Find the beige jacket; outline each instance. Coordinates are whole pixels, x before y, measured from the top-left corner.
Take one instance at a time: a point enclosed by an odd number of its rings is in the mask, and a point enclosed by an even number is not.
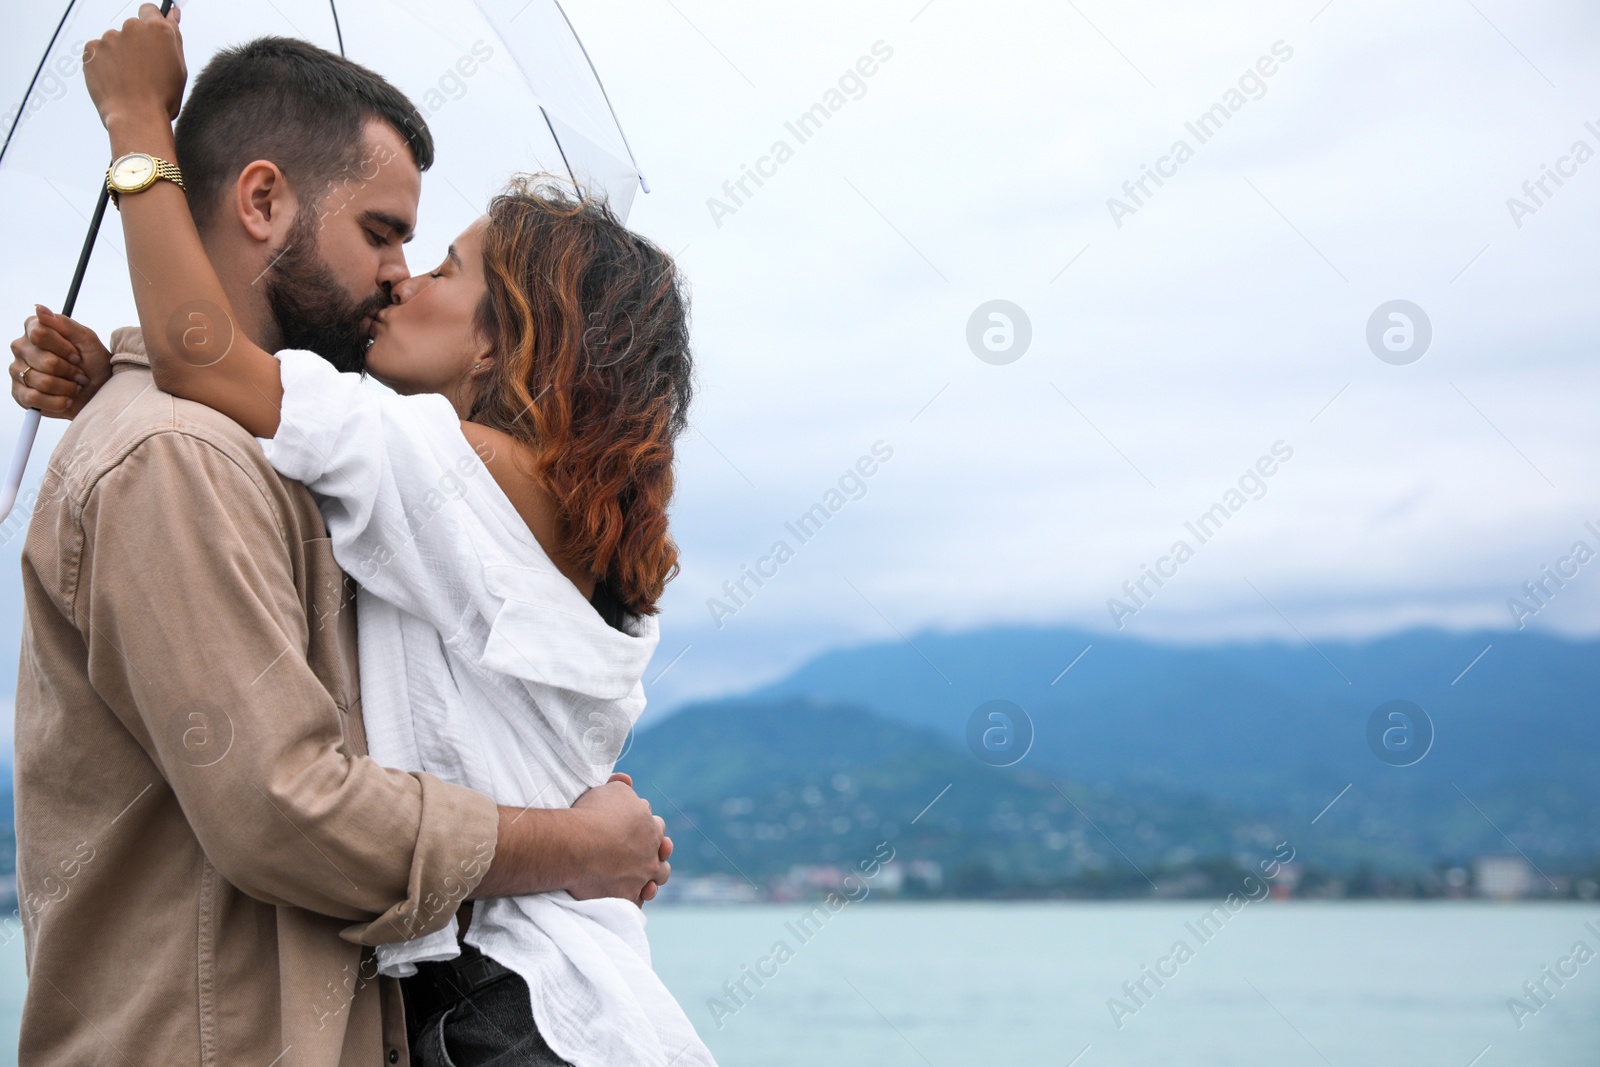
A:
[[[490,798],[428,776],[388,770],[367,759],[359,704],[352,586],[333,560],[320,514],[304,487],[278,477],[248,433],[220,414],[156,390],[136,331],[117,332],[113,378],[71,426],[54,455],[34,509],[22,561],[26,610],[16,708],[15,774],[18,883],[30,974],[21,1030],[20,1065],[331,1067],[406,1063],[404,1022],[396,984],[376,977],[370,945],[438,929],[481,878],[494,851],[498,813]]]

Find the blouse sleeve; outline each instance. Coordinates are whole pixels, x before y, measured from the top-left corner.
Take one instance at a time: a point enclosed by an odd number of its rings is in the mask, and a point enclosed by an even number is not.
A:
[[[260,445],[276,471],[305,485],[319,501],[337,562],[372,595],[434,626],[449,647],[488,670],[542,687],[572,690],[596,699],[622,701],[635,716],[644,703],[639,679],[660,637],[654,617],[631,617],[625,632],[609,627],[539,546],[462,432],[458,416],[446,399],[434,394],[400,396],[334,368],[312,352],[279,352],[284,396],[278,432]]]
[[[340,373],[314,353],[291,350],[278,353],[284,393],[280,423],[275,437],[259,442],[276,471],[305,485],[319,501],[337,562],[370,593],[430,623],[448,638],[474,613],[493,619],[502,599],[485,586],[485,568],[517,558],[517,547],[508,543],[514,532],[489,520],[487,495],[501,492],[463,434],[458,416],[445,397],[434,394],[403,396],[383,390],[354,373]]]

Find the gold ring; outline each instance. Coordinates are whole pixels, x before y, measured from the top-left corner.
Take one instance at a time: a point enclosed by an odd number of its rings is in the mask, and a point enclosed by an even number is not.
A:
[[[27,376],[32,369],[31,366],[25,366],[18,378],[19,383],[25,388],[27,388],[26,380]]]

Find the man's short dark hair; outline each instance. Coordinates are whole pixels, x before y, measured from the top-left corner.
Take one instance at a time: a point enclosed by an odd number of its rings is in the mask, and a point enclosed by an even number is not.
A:
[[[379,75],[340,56],[295,38],[265,37],[219,53],[198,76],[178,120],[175,133],[177,161],[184,174],[195,223],[204,230],[245,166],[260,158],[277,164],[301,199],[319,200],[342,172],[360,167],[364,124],[374,118],[384,121],[405,139],[418,169],[427,170],[434,160],[434,143],[424,118],[407,97]]]

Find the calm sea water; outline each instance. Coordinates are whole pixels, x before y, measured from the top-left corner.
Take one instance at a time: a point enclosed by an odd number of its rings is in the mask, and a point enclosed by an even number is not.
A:
[[[1247,1064],[1423,1067],[1495,1067],[1593,1067],[1600,1062],[1600,957],[1579,969],[1520,1030],[1505,1003],[1548,964],[1555,969],[1579,940],[1600,951],[1585,922],[1600,928],[1600,909],[1591,906],[1452,903],[1266,903],[1247,905],[1204,944],[1188,929],[1208,907],[1197,902],[1149,904],[867,904],[849,905],[803,943],[790,928],[806,909],[797,905],[730,909],[664,908],[652,912],[649,929],[657,966],[724,1067],[789,1067],[869,1064],[948,1067],[1039,1064],[1084,1067],[1200,1067]],[[1121,989],[1169,954],[1180,939],[1194,952],[1188,962],[1161,965],[1177,973],[1137,1006]],[[768,957],[765,972],[775,970],[774,944],[784,941],[795,953],[737,1006],[721,987]],[[1118,994],[1135,1013],[1114,1022],[1106,1001]],[[714,996],[734,1010],[730,1016],[707,1005]]]
[[[956,1067],[1035,1064],[1146,1067],[1258,1064],[1351,1067],[1591,1067],[1600,1062],[1600,958],[1581,966],[1561,988],[1519,1027],[1505,1004],[1545,967],[1558,968],[1580,940],[1600,951],[1600,941],[1583,923],[1600,924],[1600,908],[1569,905],[1261,903],[1247,906],[1203,942],[1190,928],[1207,908],[1197,902],[1150,904],[851,904],[819,925],[800,926],[805,905],[652,908],[649,928],[657,966],[725,1067],[814,1067],[818,1064]],[[14,1064],[17,1016],[25,983],[19,938],[0,948],[0,1045]],[[1169,955],[1182,940],[1193,957],[1160,965],[1173,976],[1135,1003],[1121,988]],[[1116,995],[1133,1013],[1114,1023],[1106,1001]],[[723,984],[742,979],[750,995],[728,996]],[[744,968],[772,975],[759,987]]]

